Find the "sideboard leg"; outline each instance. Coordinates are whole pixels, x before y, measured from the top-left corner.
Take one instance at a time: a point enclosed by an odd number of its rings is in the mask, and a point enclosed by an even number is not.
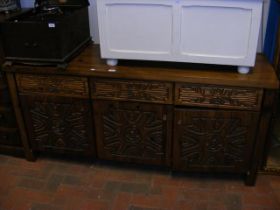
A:
[[[262,112],[260,116],[258,132],[256,134],[256,142],[253,150],[253,154],[251,158],[251,162],[249,172],[248,172],[245,180],[245,184],[251,186],[255,185],[257,176],[257,174],[260,168],[260,164],[261,164],[264,157],[264,148],[268,139],[269,135],[268,131],[271,123],[271,119],[274,108],[273,107],[275,104],[275,100],[277,97],[277,91],[270,90],[270,91],[266,90],[264,93],[263,105]]]
[[[257,171],[248,171],[246,175],[245,181],[245,185],[250,186],[255,186],[256,182],[257,175]]]
[[[10,94],[15,115],[16,119],[20,134],[21,139],[23,146],[24,151],[26,159],[29,161],[35,161],[36,159],[32,150],[29,144],[29,143],[25,126],[21,110],[19,104],[19,100],[18,98],[16,84],[15,79],[13,73],[6,73],[7,80]]]

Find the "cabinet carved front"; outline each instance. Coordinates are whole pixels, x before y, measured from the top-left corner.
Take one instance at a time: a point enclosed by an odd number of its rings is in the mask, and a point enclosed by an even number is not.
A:
[[[174,149],[173,153],[174,157],[174,167],[177,169],[195,170],[212,169],[226,171],[245,171],[248,166],[251,157],[250,156],[253,146],[257,122],[258,118],[258,114],[254,112],[232,111],[227,111],[178,109],[175,111],[174,140]]]
[[[21,96],[21,99],[24,110],[25,119],[27,122],[28,132],[30,136],[32,146],[36,150],[44,150],[67,153],[67,152],[76,153],[93,154],[92,131],[91,114],[89,102],[87,100],[79,99],[56,97]]]
[[[136,162],[141,162],[151,164],[169,164],[170,137],[169,133],[170,126],[166,125],[171,122],[170,116],[167,113],[167,106],[159,105],[153,105],[137,103],[118,102],[100,101],[93,101],[95,114],[95,121],[97,137],[98,156],[102,158],[111,160],[116,159],[129,162],[131,161]]]

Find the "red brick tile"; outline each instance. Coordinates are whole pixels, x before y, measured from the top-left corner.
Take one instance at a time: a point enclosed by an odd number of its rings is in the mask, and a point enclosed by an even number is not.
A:
[[[280,190],[280,180],[272,180],[270,183],[270,187],[275,190]]]
[[[228,210],[228,209],[224,204],[217,201],[216,202],[212,202],[208,204],[207,209],[208,210]]]
[[[8,196],[10,200],[16,201],[20,200],[20,201],[25,199],[27,201],[32,201],[36,202],[47,203],[51,201],[52,199],[52,194],[46,193],[45,192],[29,190],[24,188],[16,188],[10,192]]]
[[[184,201],[180,201],[176,203],[172,210],[194,210],[195,207],[193,203],[192,202]]]
[[[161,206],[161,196],[157,195],[150,195],[134,194],[131,199],[131,205],[141,206],[151,208],[160,208]]]
[[[21,179],[20,179],[17,185],[19,187],[23,187],[25,188],[38,190],[43,189],[46,183],[40,180],[35,179],[23,178]]]
[[[89,187],[98,188],[103,188],[105,184],[106,182],[107,184],[108,179],[107,181],[106,176],[104,177],[97,177],[93,175],[91,175],[86,178],[87,179],[86,182]]]
[[[185,189],[183,194],[184,196],[184,200],[191,201],[196,201],[194,202],[201,201],[206,201],[219,199],[219,196],[220,198],[222,194],[219,192],[209,190],[197,189],[191,189],[189,190]]]
[[[276,207],[280,204],[278,202],[271,197],[267,195],[264,195],[260,196],[257,194],[252,193],[250,194],[244,194],[242,198],[244,204],[251,205],[256,205],[268,207]]]
[[[208,202],[204,202],[206,201],[202,202],[195,203],[193,208],[195,209],[193,210],[208,210],[208,205],[209,207]]]
[[[30,163],[23,159],[19,159],[11,157],[7,157],[4,163],[0,164],[0,209],[11,210],[26,210],[32,208],[32,210],[84,210],[89,209],[96,210],[126,210],[130,209],[137,210],[201,210],[205,209],[210,210],[280,210],[278,207],[280,203],[280,189],[278,189],[280,181],[280,177],[274,176],[259,176],[255,187],[247,187],[241,179],[229,180],[209,177],[205,176],[173,177],[167,173],[136,170],[107,166],[99,166],[61,160],[39,159],[34,163]],[[17,187],[18,183],[21,187]]]
[[[0,209],[3,210],[1,209],[6,210],[11,210],[13,208],[14,204],[15,201],[11,199],[7,196],[3,197],[1,195],[0,200]]]
[[[83,179],[83,176],[79,176],[75,175],[77,176],[69,175],[65,175],[63,180],[62,181],[63,184],[74,185],[86,185],[86,183]]]
[[[79,210],[108,210],[109,208],[109,203],[105,202],[106,201],[92,200],[85,200],[81,206],[80,209],[76,209]]]
[[[255,205],[245,205],[247,204],[243,205],[242,210],[259,210],[259,207]]]
[[[87,196],[87,189],[82,186],[68,185],[62,184],[58,187],[56,195],[63,195],[71,197],[69,198],[74,197],[83,197]]]
[[[83,202],[86,198],[82,197],[75,197],[71,196],[71,197],[67,195],[63,194],[56,194],[53,199],[51,203],[56,206],[58,206],[67,210],[71,210],[70,209],[76,210],[81,207],[81,206]]]
[[[157,175],[153,176],[152,182],[152,186],[158,187],[159,186],[173,186],[182,187],[182,180],[180,179],[173,178],[167,175]]]
[[[161,207],[164,208],[168,209],[172,209],[178,200],[182,200],[184,197],[182,193],[182,189],[174,186],[164,186],[166,187],[162,187],[161,192],[162,201],[161,202]]]
[[[13,208],[13,210],[30,210],[32,206],[31,202],[24,200],[16,202],[15,201]],[[33,208],[32,210],[34,210]]]
[[[122,193],[118,193],[115,198],[113,202],[112,209],[113,210],[125,210],[129,207],[132,195],[130,193],[120,192]]]
[[[63,209],[68,210],[60,206],[57,206],[50,204],[34,203],[33,203],[30,210],[65,210]]]
[[[58,188],[62,182],[64,178],[64,176],[62,175],[52,174],[47,181],[46,185],[45,186],[44,191],[51,192],[56,192]]]

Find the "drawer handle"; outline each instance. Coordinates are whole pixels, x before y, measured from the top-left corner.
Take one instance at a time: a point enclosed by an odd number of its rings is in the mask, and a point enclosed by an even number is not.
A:
[[[182,124],[182,120],[178,120],[177,124],[180,125]]]

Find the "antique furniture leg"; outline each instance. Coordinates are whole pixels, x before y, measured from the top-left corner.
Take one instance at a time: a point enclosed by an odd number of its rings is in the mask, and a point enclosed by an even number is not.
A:
[[[28,136],[27,135],[25,126],[22,114],[19,103],[19,99],[18,98],[16,84],[14,76],[12,73],[6,73],[7,80],[9,88],[10,95],[12,100],[12,104],[14,109],[15,114],[19,130],[23,146],[26,159],[30,161],[35,161],[35,157],[31,148],[30,147],[28,140]]]
[[[263,110],[261,115],[260,116],[258,133],[257,133],[255,149],[251,160],[251,167],[247,174],[245,182],[245,184],[251,186],[255,185],[257,173],[259,168],[259,166],[263,157],[265,143],[268,137],[268,132],[267,132],[271,123],[271,118],[273,111],[274,102],[276,98],[276,91],[266,91],[264,96],[263,105]]]

